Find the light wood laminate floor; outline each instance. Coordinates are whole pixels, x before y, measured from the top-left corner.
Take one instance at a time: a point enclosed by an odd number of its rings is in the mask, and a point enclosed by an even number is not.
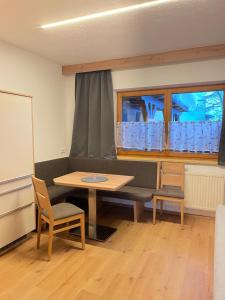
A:
[[[103,243],[92,242],[87,244],[85,251],[79,250],[80,245],[76,242],[54,237],[52,261],[47,262],[47,236],[43,235],[41,241],[41,250],[36,250],[36,234],[22,245],[5,255],[0,257],[0,300],[34,300],[39,299],[44,300],[57,299],[96,300],[205,300],[213,299],[212,290],[214,231],[214,218],[185,215],[184,231],[179,224],[179,216],[167,216],[156,224],[152,226],[152,217],[151,213],[146,213],[144,223],[132,223],[132,211],[126,208],[107,207],[100,223],[117,226],[118,230],[107,242]]]

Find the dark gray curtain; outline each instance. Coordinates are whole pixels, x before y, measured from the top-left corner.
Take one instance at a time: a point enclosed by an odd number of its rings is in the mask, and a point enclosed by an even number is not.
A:
[[[221,165],[225,166],[225,107],[223,111],[222,127],[220,141],[219,149],[218,160],[218,164]]]
[[[76,93],[74,123],[71,149],[70,156],[74,156],[94,158],[104,158],[109,159],[117,157],[116,156],[114,134],[114,116],[113,93],[111,71],[103,71],[84,73],[80,73],[76,75],[75,83]]]

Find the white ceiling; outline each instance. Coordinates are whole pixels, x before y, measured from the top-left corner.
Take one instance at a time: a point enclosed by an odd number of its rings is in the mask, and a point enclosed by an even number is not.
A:
[[[155,53],[178,49],[225,43],[225,0],[179,0],[151,8],[98,19],[72,25],[44,30],[38,27],[43,24],[98,12],[144,2],[143,0],[22,0],[0,0],[0,39],[51,59],[63,65],[140,55],[142,54]]]

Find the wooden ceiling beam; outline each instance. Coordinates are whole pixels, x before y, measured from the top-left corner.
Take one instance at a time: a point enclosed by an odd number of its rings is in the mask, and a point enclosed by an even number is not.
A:
[[[62,71],[64,75],[70,75],[75,73],[79,73],[111,69],[112,70],[128,69],[135,68],[151,66],[163,65],[168,64],[188,62],[204,60],[220,58],[225,58],[225,43],[220,45],[216,45],[194,48],[179,50],[171,51],[162,53],[145,55],[140,56],[108,60],[89,63],[76,64],[72,65],[66,65],[62,67]]]

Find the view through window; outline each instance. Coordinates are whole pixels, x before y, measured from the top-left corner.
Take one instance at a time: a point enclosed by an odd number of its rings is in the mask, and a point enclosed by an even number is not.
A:
[[[146,95],[134,97],[123,97],[122,102],[122,122],[118,126],[118,135],[120,142],[121,147],[125,149],[133,149],[150,151],[153,150],[163,150],[164,144],[164,95]]]
[[[165,153],[179,153],[214,154],[218,152],[222,120],[224,97],[224,91],[225,87],[221,86],[172,89],[127,92],[118,93],[118,111],[117,134],[117,148],[127,151],[139,151]]]

